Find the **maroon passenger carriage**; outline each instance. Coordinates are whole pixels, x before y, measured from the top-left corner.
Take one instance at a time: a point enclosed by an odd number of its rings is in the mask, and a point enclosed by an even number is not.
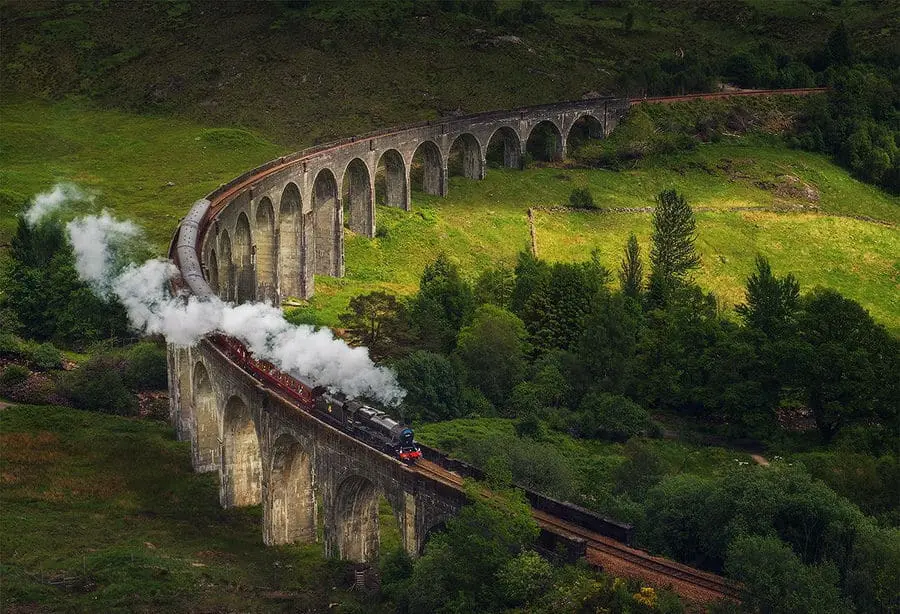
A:
[[[423,455],[414,438],[413,430],[407,426],[397,422],[385,413],[339,393],[331,394],[323,387],[313,387],[283,372],[267,361],[258,359],[238,340],[222,334],[214,334],[209,337],[212,343],[259,380],[275,388],[309,413],[341,429],[367,444],[407,463],[413,463]]]

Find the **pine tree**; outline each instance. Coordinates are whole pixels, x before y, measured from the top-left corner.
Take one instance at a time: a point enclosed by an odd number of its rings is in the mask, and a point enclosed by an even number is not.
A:
[[[619,275],[623,295],[636,299],[639,299],[643,290],[643,268],[640,253],[640,247],[637,241],[636,236],[632,233],[629,238],[624,251],[624,258],[621,263],[621,269]]]
[[[756,263],[756,270],[747,280],[745,296],[746,302],[737,306],[736,310],[748,326],[761,331],[770,337],[774,337],[786,331],[793,321],[799,307],[800,295],[799,283],[792,274],[779,278],[774,275],[766,258],[757,254]]]
[[[672,291],[684,282],[689,273],[700,265],[700,258],[695,249],[695,239],[696,224],[693,212],[686,200],[683,196],[670,189],[662,191],[656,198],[656,206],[652,220],[653,231],[651,237],[652,245],[650,253],[651,271],[649,281],[650,302],[661,306],[666,304]]]

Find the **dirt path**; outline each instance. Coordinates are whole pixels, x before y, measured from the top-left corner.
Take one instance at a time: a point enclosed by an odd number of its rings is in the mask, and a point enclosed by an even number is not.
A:
[[[764,457],[758,454],[750,454],[751,458],[758,464],[762,466],[769,466],[769,461]]]

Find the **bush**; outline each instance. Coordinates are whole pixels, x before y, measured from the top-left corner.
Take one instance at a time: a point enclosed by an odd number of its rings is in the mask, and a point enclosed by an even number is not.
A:
[[[569,206],[573,208],[584,209],[594,209],[596,206],[591,193],[588,188],[576,188],[571,193],[569,197]]]
[[[133,390],[139,391],[148,390],[161,390],[167,388],[167,363],[165,349],[153,343],[145,342],[137,344],[131,348],[127,355],[123,376],[124,383]]]
[[[35,348],[31,357],[32,361],[39,369],[44,371],[54,369],[58,369],[62,364],[62,356],[58,349],[51,343],[47,342],[40,345]]]
[[[0,334],[0,356],[7,357],[22,357],[25,353],[21,340],[13,334],[3,333],[5,334]]]
[[[63,393],[75,407],[120,415],[137,415],[137,401],[126,387],[115,360],[108,356],[97,356],[76,370],[68,374],[63,384]]]
[[[16,364],[9,364],[0,374],[0,392],[8,393],[13,389],[25,382],[29,376],[29,372],[26,368]]]
[[[28,379],[11,390],[9,394],[10,398],[17,402],[29,405],[47,405],[55,402],[55,382],[46,374],[34,373]]]
[[[650,419],[648,414],[643,408],[624,396],[603,393],[599,394],[593,393],[586,396],[580,407],[581,418],[580,433],[586,437],[604,437],[624,441],[649,429],[650,425]]]

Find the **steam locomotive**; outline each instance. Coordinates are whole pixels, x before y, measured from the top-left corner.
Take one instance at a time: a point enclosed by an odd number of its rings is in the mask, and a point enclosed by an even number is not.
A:
[[[331,394],[323,387],[314,387],[281,371],[269,362],[255,358],[249,350],[238,340],[221,334],[210,335],[210,340],[231,359],[244,367],[258,380],[274,387],[306,411],[355,437],[370,446],[410,464],[423,455],[415,440],[413,430],[407,426],[399,423],[385,413],[339,393]]]

